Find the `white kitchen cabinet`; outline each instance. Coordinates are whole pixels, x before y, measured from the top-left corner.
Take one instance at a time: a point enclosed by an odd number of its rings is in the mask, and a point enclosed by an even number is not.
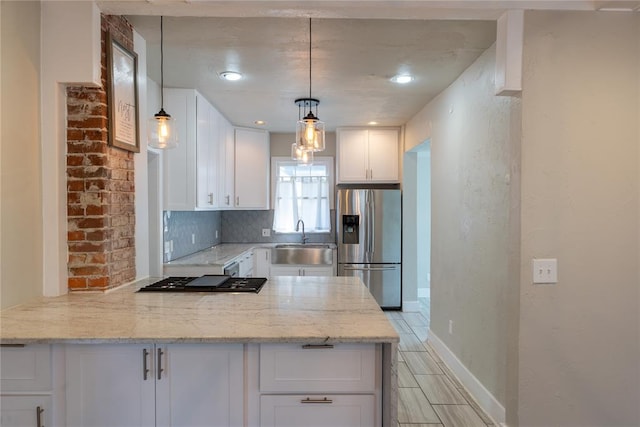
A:
[[[0,345],[0,426],[6,427],[47,426],[53,425],[52,396],[53,392],[52,377],[52,354],[50,345],[19,345]]]
[[[329,265],[325,266],[293,265],[282,264],[271,264],[270,269],[270,277],[283,276],[334,276],[334,267]]]
[[[163,151],[164,210],[184,211],[216,209],[219,201],[218,172],[219,164],[220,128],[226,120],[203,96],[193,89],[182,89],[168,88],[164,90],[164,105],[175,120],[178,136],[178,144],[176,148]]]
[[[66,351],[67,425],[88,427],[95,426],[200,426],[204,425],[221,426],[243,425],[243,345],[175,344],[171,345],[108,344],[94,345],[68,345]]]
[[[39,427],[52,426],[53,424],[51,397],[47,395],[26,395],[22,396],[10,395],[0,395],[0,426],[5,427]]]
[[[337,130],[337,183],[396,183],[400,181],[399,170],[399,129],[380,129],[342,128]]]
[[[269,136],[268,132],[260,130],[243,128],[235,128],[235,169],[234,173],[235,187],[235,209],[269,209],[270,155]]]
[[[259,359],[260,427],[325,426],[380,426],[380,372],[375,363],[379,358],[379,350],[375,344],[339,344],[335,345],[301,344],[261,344]]]
[[[247,251],[240,256],[238,260],[239,266],[239,277],[253,277],[253,263],[254,263],[253,259],[254,255],[252,251]]]
[[[271,248],[254,248],[253,253],[254,255],[253,260],[254,262],[253,273],[255,277],[262,277],[267,278],[270,276],[271,252]]]
[[[218,181],[219,189],[218,194],[219,198],[218,205],[221,209],[233,209],[235,201],[234,177],[235,171],[235,130],[230,122],[223,118],[223,124],[219,129],[219,137],[220,141],[219,148],[219,161],[218,170],[219,168]]]

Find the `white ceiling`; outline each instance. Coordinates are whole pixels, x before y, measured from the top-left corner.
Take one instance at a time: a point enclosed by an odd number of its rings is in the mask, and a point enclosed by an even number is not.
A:
[[[404,124],[435,96],[450,84],[485,50],[495,42],[495,21],[364,20],[360,19],[313,19],[312,24],[312,97],[320,99],[318,114],[330,131],[339,126],[367,125],[368,121],[376,121],[381,125],[396,126]],[[164,86],[195,88],[208,98],[234,125],[255,127],[254,120],[265,120],[267,130],[275,132],[294,132],[299,111],[293,100],[309,96],[309,41],[308,18],[252,18],[164,17]],[[160,82],[160,17],[128,16],[129,21],[148,43],[147,73],[155,82]],[[240,71],[245,76],[241,81],[232,82],[221,80],[217,74],[226,70]],[[393,84],[389,79],[399,72],[409,72],[416,80],[406,85]]]
[[[102,13],[126,15],[135,28],[148,42],[148,71],[152,79],[159,81],[159,15],[165,15],[165,86],[198,88],[234,125],[255,127],[254,120],[267,120],[267,129],[274,132],[294,132],[298,113],[294,99],[309,96],[308,17],[313,17],[313,88],[312,97],[320,99],[318,115],[332,131],[336,126],[365,125],[373,119],[383,125],[402,125],[446,87],[495,40],[495,20],[508,9],[596,10],[606,8],[623,8],[640,10],[640,1],[634,0],[333,0],[298,1],[266,0],[96,0]],[[416,75],[416,81],[401,88],[387,80],[401,70]],[[238,82],[224,82],[216,75],[225,69],[243,72],[246,78]]]

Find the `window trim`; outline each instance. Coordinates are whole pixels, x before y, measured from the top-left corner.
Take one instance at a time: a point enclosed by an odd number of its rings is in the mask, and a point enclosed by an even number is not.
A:
[[[335,185],[334,162],[334,158],[330,156],[316,156],[314,159],[314,164],[324,164],[327,169],[327,176],[329,188],[329,208],[330,212],[335,209],[334,205],[335,197]],[[273,156],[271,159],[271,205],[273,208],[275,215],[275,205],[276,180],[278,172],[278,168],[281,163],[292,164],[298,163],[289,157],[281,156]],[[331,234],[335,231],[331,230],[328,232],[309,232],[309,234]],[[279,234],[292,234],[294,233],[278,232],[272,229],[273,232]]]

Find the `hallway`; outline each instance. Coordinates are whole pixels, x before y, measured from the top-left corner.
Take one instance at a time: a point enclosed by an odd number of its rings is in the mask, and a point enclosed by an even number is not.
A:
[[[399,397],[398,414],[399,427],[479,427],[494,426],[494,422],[482,411],[446,366],[426,343],[429,323],[429,301],[421,298],[420,305],[421,312],[398,312],[390,311],[384,312],[400,336],[398,374]]]

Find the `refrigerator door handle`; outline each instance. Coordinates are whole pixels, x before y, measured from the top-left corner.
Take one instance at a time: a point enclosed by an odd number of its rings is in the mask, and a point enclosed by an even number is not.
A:
[[[345,266],[342,268],[346,271],[388,271],[395,270],[399,267],[395,266],[383,267],[355,267]]]
[[[376,241],[375,236],[375,211],[376,213],[375,204],[375,194],[373,190],[369,190],[370,192],[369,218],[370,222],[370,230],[369,234],[370,240],[370,247],[369,252],[370,260],[373,261],[374,251],[375,250],[374,243]]]

